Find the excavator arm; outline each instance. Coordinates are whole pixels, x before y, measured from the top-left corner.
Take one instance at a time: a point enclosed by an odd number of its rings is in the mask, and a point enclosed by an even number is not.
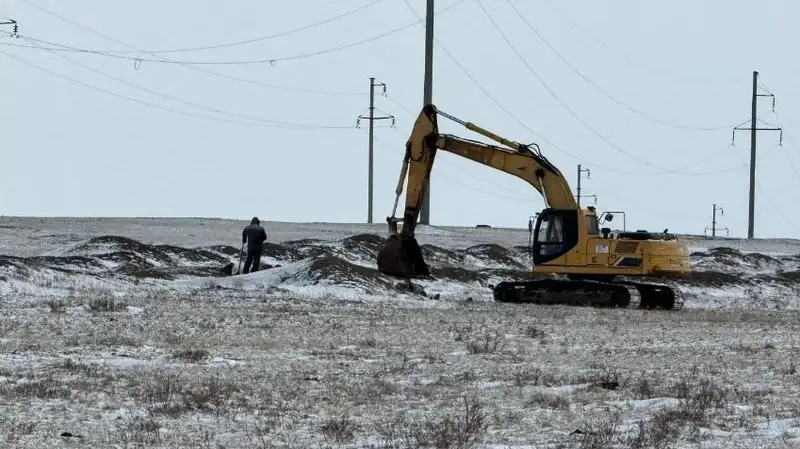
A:
[[[463,121],[437,110],[434,105],[426,105],[418,116],[406,145],[406,151],[396,191],[396,196],[392,217],[386,218],[390,228],[389,242],[378,254],[378,267],[381,272],[398,277],[426,276],[430,274],[414,234],[424,192],[428,185],[435,157],[438,150],[446,151],[513,175],[526,181],[542,195],[548,208],[577,209],[578,205],[565,177],[539,151],[535,145],[525,145],[505,139],[471,123]],[[491,145],[446,134],[440,134],[438,130],[438,116],[444,116],[468,128],[505,146]],[[405,207],[402,219],[395,217],[400,195],[407,179]],[[397,226],[400,221],[404,224],[398,233]]]

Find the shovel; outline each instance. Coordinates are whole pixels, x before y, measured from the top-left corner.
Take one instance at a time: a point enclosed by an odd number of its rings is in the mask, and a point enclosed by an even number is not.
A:
[[[241,274],[241,269],[243,254],[244,247],[244,243],[242,243],[242,246],[240,250],[239,263],[239,264],[236,275]]]

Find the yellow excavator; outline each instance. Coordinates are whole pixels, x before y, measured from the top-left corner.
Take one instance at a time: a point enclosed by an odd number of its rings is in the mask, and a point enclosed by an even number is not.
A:
[[[407,279],[431,276],[414,234],[424,190],[427,186],[437,151],[443,150],[521,178],[535,188],[545,199],[545,207],[531,223],[533,272],[546,274],[538,279],[504,281],[492,286],[494,300],[501,302],[582,305],[600,307],[621,307],[680,310],[685,302],[680,291],[658,281],[683,277],[691,273],[689,248],[667,232],[655,233],[644,231],[612,233],[609,228],[601,228],[595,207],[580,208],[563,174],[544,157],[536,144],[522,144],[505,139],[470,122],[466,122],[443,112],[430,104],[424,106],[417,118],[407,144],[392,214],[387,220],[390,235],[377,257],[379,272],[390,276]],[[438,116],[447,118],[503,145],[497,146],[438,132]],[[408,182],[403,218],[395,217],[405,178]],[[607,222],[613,219],[613,214],[604,214]],[[397,229],[400,222],[404,224],[401,231]]]

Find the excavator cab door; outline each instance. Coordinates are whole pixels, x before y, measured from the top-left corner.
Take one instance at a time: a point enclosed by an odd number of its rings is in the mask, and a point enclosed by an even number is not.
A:
[[[578,243],[578,210],[570,209],[544,209],[537,218],[534,235],[533,254],[534,265],[541,265],[558,259],[575,247]]]

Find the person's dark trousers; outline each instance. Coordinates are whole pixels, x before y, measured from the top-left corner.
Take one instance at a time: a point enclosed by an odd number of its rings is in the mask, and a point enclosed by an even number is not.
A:
[[[260,259],[262,251],[262,248],[254,248],[252,249],[248,248],[247,257],[244,265],[243,272],[245,275],[251,271],[251,265],[253,273],[258,270],[260,263]]]

